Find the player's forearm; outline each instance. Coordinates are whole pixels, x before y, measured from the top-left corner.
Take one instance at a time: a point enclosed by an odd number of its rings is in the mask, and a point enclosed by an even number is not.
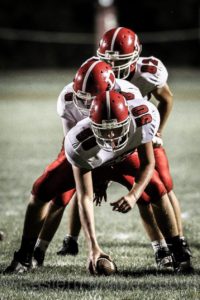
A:
[[[98,247],[98,244],[96,238],[94,220],[94,214],[93,203],[93,199],[86,195],[79,195],[78,198],[79,209],[79,213],[81,221],[82,226],[84,230],[88,245],[90,249],[96,247]]]
[[[172,102],[168,101],[170,102],[160,102],[157,107],[160,115],[160,125],[158,130],[161,134],[165,126],[169,116],[172,109]]]
[[[83,227],[85,234],[89,247],[93,249],[98,246],[95,233],[95,228],[93,202],[93,185],[91,173],[92,172],[73,166],[73,171],[76,184],[76,188],[78,200],[79,212],[82,227]]]
[[[141,196],[146,187],[151,179],[152,176],[154,171],[154,167],[155,165],[153,161],[151,162],[140,169],[139,175],[135,178],[135,182],[132,188],[128,194],[134,197],[136,202]]]
[[[155,166],[155,159],[152,145],[152,141],[142,145],[138,147],[138,154],[140,161],[140,168],[135,178],[135,182],[130,192],[132,192],[135,196],[137,200],[139,199],[149,182],[153,174]]]
[[[157,101],[159,101],[159,103],[157,107],[160,114],[160,123],[159,130],[157,130],[161,133],[162,132],[164,127],[171,112],[173,105],[173,95],[167,83],[166,85],[161,88],[159,88],[152,92]]]

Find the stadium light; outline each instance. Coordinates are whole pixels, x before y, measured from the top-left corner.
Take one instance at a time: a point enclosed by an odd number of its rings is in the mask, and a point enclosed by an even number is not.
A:
[[[98,0],[99,5],[103,7],[107,7],[111,6],[114,2],[114,0]]]

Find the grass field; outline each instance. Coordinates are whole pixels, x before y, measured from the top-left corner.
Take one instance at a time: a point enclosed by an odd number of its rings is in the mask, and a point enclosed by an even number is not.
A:
[[[83,233],[80,238],[80,256],[59,258],[56,253],[66,232],[67,208],[59,229],[47,252],[45,267],[37,271],[21,276],[14,275],[8,276],[0,275],[0,300],[6,299],[93,299],[97,300],[108,299],[200,299],[200,208],[199,174],[200,170],[200,87],[199,83],[200,71],[179,70],[171,69],[169,81],[175,98],[174,108],[165,131],[164,140],[168,154],[175,185],[175,190],[181,203],[185,233],[190,242],[193,253],[193,262],[195,269],[195,274],[189,276],[165,275],[156,273],[153,252],[138,215],[137,207],[126,215],[112,213],[108,202],[95,210],[96,220],[96,229],[99,242],[103,249],[114,258],[118,266],[119,274],[112,277],[93,278],[86,272],[86,261],[87,253]],[[0,165],[0,230],[5,231],[6,237],[0,244],[0,273],[10,262],[14,250],[18,249],[23,225],[24,213],[33,181],[40,175],[47,163],[51,162],[56,156],[61,146],[62,132],[60,121],[56,114],[56,98],[62,87],[72,79],[72,72],[56,71],[37,71],[31,72],[9,72],[0,74],[0,144],[1,148]],[[126,191],[122,187],[113,184],[109,189],[109,200],[115,200]]]

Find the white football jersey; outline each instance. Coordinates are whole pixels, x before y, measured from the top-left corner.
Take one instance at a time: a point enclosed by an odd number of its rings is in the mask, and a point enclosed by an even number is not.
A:
[[[140,57],[137,62],[133,77],[131,79],[131,83],[132,83],[137,87],[138,87],[141,92],[143,97],[147,96],[150,93],[156,88],[161,88],[166,84],[168,77],[168,73],[166,68],[160,60],[152,56],[150,57]]]
[[[66,135],[69,130],[73,127],[81,120],[85,118],[85,116],[78,110],[74,104],[73,99],[73,92],[72,85],[73,87],[73,82],[71,82],[71,83],[64,87],[59,96],[57,102],[57,111],[58,115],[61,117],[63,127],[64,135]]]
[[[72,85],[73,87],[73,82],[64,87],[59,96],[57,102],[57,112],[58,114],[61,118],[63,127],[64,135],[66,135],[69,130],[77,124],[77,122],[78,122],[86,117],[77,109],[73,101],[73,92]],[[120,79],[116,79],[116,83],[114,89],[118,92],[122,92],[122,93],[125,97],[127,100],[137,98],[142,98],[142,96],[138,88],[131,83],[125,80]]]
[[[131,153],[140,145],[151,141],[156,133],[158,129],[160,121],[159,113],[156,107],[151,103],[146,101],[145,104],[143,99],[135,99],[127,101],[129,108],[131,118],[131,122],[129,132],[129,138],[127,143],[124,148],[114,152],[109,152],[99,147],[96,141],[95,137],[91,128],[91,123],[89,118],[86,118],[78,123],[77,125],[70,130],[65,138],[65,153],[69,162],[73,165],[90,170],[104,165],[117,163]]]
[[[115,91],[122,93],[127,100],[137,99],[141,99],[142,97],[142,95],[138,87],[137,87],[132,83],[126,80],[122,79],[116,79],[115,85],[114,88]]]

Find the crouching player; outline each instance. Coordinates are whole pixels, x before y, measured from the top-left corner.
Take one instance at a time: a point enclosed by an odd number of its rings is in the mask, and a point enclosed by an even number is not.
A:
[[[155,106],[148,102],[144,104],[143,100],[135,99],[127,103],[124,97],[120,94],[114,91],[100,93],[92,102],[90,113],[90,117],[79,122],[74,128],[70,130],[65,139],[65,148],[67,159],[71,163],[75,180],[78,199],[79,211],[81,222],[85,233],[89,248],[89,256],[95,273],[96,262],[101,253],[95,234],[95,226],[93,208],[93,181],[100,181],[109,180],[117,174],[122,178],[129,172],[128,166],[134,158],[134,152],[137,147],[137,154],[139,158],[140,165],[134,168],[134,162],[132,165],[132,175],[134,182],[129,191],[128,194],[111,204],[114,210],[122,213],[126,213],[131,210],[142,195],[149,182],[153,176],[155,163],[152,144],[152,140],[156,133],[159,126],[159,114]],[[175,249],[180,254],[182,251],[182,259],[178,261],[177,269],[183,263],[185,264],[184,252],[180,243],[178,233],[175,217],[168,207],[165,215],[169,217],[167,226],[168,236],[171,240]],[[123,164],[128,165],[124,168],[123,168]]]

